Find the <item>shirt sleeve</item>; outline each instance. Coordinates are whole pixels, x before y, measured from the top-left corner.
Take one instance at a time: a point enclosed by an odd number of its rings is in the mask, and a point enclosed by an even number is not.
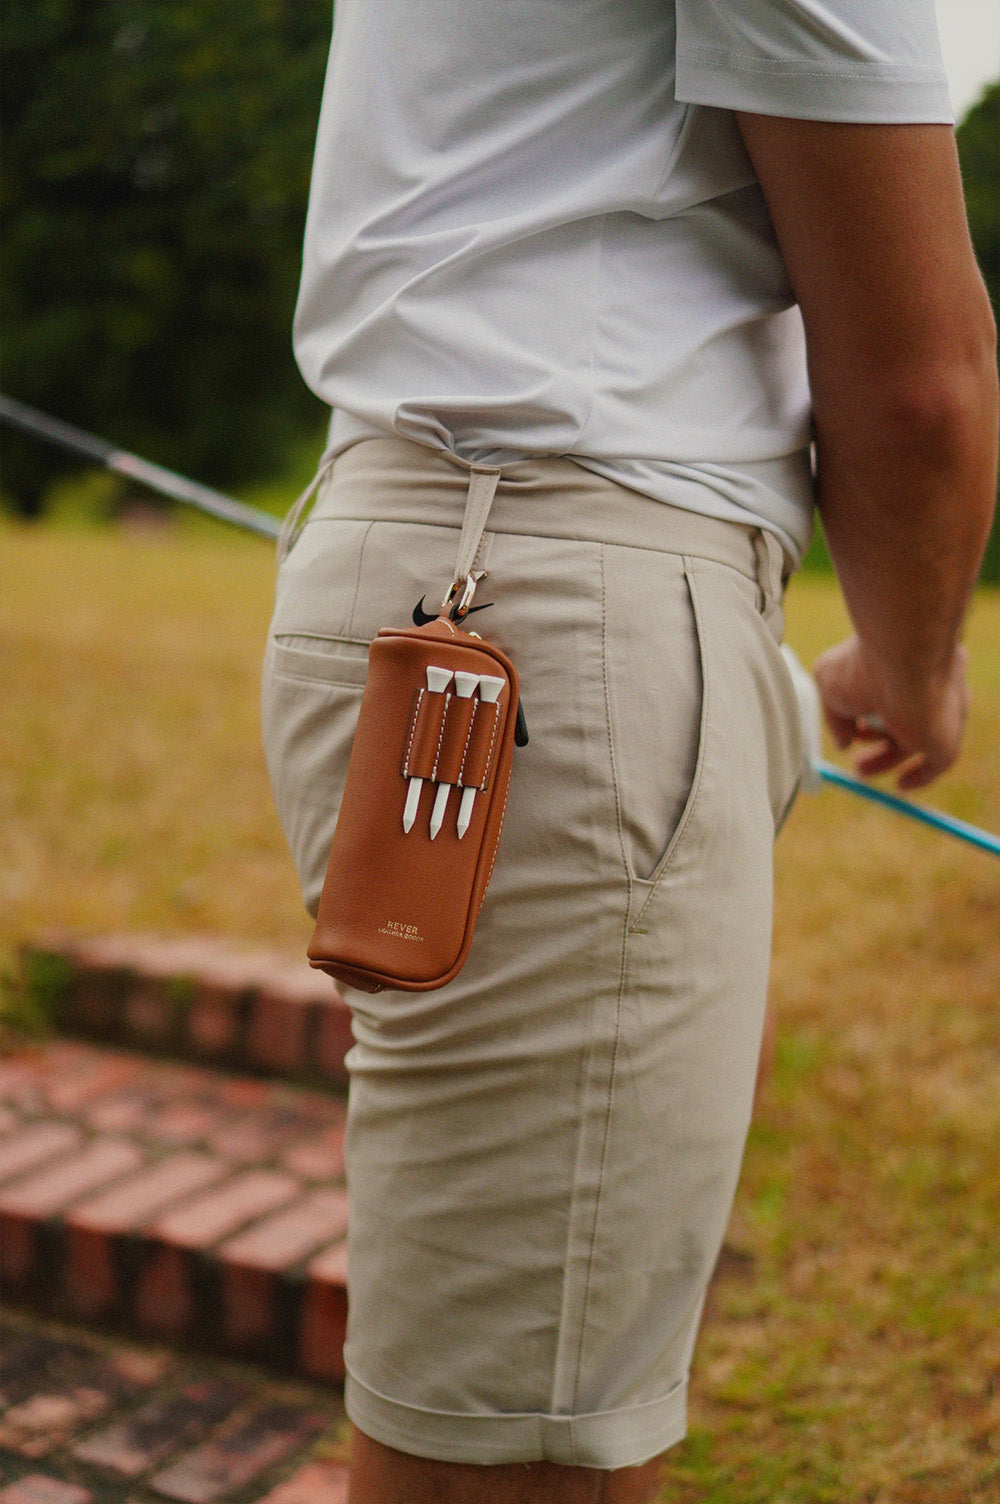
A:
[[[681,101],[795,118],[864,123],[952,123],[954,119],[941,54],[933,0],[676,0],[677,28],[676,97]]]

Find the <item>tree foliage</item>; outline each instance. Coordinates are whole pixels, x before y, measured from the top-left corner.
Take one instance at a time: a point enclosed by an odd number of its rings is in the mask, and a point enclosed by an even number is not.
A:
[[[320,409],[297,374],[289,344],[310,166],[331,18],[329,0],[76,0],[34,0],[30,6],[7,7],[3,38],[5,103],[4,260],[5,389],[12,395],[159,461],[222,486],[265,474],[280,461],[292,434],[318,425]],[[69,463],[37,445],[5,441],[4,489],[27,511],[37,506],[54,470]]]
[[[957,135],[965,196],[972,239],[991,301],[995,318],[1000,322],[1000,80],[988,87],[960,125]],[[982,569],[982,579],[1000,585],[1000,504]]]
[[[972,237],[996,317],[1000,320],[1000,80],[988,87],[960,125],[957,135],[966,203]]]

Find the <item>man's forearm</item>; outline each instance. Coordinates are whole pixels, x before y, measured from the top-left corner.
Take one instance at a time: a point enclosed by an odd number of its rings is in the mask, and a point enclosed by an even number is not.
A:
[[[948,670],[988,536],[995,498],[998,400],[995,352],[985,293],[977,317],[971,317],[962,361],[954,356],[931,367],[900,373],[891,361],[867,383],[857,372],[813,371],[818,467],[818,501],[827,541],[860,641],[901,693],[917,693],[935,675]]]

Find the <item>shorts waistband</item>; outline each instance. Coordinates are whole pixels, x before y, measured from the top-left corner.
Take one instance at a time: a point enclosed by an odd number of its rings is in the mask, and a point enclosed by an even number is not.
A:
[[[708,559],[728,566],[780,593],[787,565],[777,538],[756,529],[657,501],[587,469],[570,458],[554,456],[521,460],[504,465],[486,525],[487,531],[625,546]],[[311,518],[429,524],[461,529],[472,468],[448,453],[389,436],[359,440],[336,457],[319,489]]]

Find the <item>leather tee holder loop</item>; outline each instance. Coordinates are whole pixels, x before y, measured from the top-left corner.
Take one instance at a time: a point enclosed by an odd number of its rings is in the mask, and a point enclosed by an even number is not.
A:
[[[431,990],[449,982],[464,965],[494,862],[507,800],[519,699],[517,673],[504,653],[463,629],[476,583],[485,573],[476,567],[485,524],[501,472],[473,467],[453,583],[435,620],[421,627],[381,630],[370,646],[368,673],[309,954],[309,963],[348,985],[373,993],[384,989]]]

